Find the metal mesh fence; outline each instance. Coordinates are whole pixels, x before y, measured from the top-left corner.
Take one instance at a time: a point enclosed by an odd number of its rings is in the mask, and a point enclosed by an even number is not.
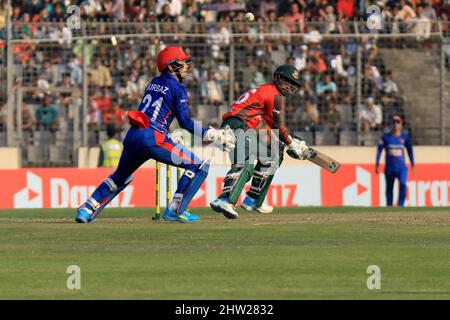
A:
[[[203,126],[220,124],[222,114],[227,112],[232,101],[245,91],[266,82],[270,82],[273,70],[280,64],[290,63],[303,71],[304,86],[300,92],[286,99],[284,110],[285,123],[287,127],[317,145],[375,145],[382,132],[389,127],[391,115],[398,114],[405,116],[407,127],[417,144],[443,144],[447,122],[442,106],[446,104],[445,94],[448,80],[448,62],[450,50],[445,38],[449,34],[448,25],[431,23],[427,26],[385,23],[381,32],[371,33],[365,22],[311,23],[287,24],[281,21],[265,23],[232,23],[222,21],[217,23],[145,23],[83,22],[79,30],[71,30],[63,23],[14,23],[11,45],[14,55],[13,74],[16,87],[14,108],[21,111],[20,126],[15,126],[15,144],[23,145],[25,165],[73,165],[76,161],[76,151],[79,146],[95,146],[106,140],[106,126],[111,125],[122,135],[126,129],[125,111],[137,108],[146,85],[157,73],[155,61],[157,52],[164,46],[180,45],[193,57],[194,67],[192,78],[185,83],[189,92],[192,117],[204,121]],[[7,65],[4,54],[0,56],[1,76],[6,77]],[[0,94],[5,103],[6,91]]]

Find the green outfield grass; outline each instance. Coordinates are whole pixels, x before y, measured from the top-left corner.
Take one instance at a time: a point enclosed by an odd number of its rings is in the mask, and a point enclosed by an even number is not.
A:
[[[106,209],[95,224],[83,225],[74,223],[74,210],[26,210],[0,211],[0,299],[450,299],[450,208],[435,209],[425,208],[410,209],[366,208],[284,208],[267,215],[240,212],[240,219],[231,221],[206,209],[197,210],[203,219],[200,223],[187,225],[151,221],[152,211],[142,209]],[[66,270],[69,265],[78,265],[81,269],[81,290],[66,289]],[[366,286],[368,265],[378,265],[381,269],[381,290],[368,290]]]

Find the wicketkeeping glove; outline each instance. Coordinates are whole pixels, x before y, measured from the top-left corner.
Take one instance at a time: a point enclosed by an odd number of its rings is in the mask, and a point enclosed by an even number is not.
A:
[[[183,134],[181,130],[175,130],[169,134],[169,137],[174,143],[179,144],[184,144],[183,135]]]
[[[224,151],[228,152],[235,148],[236,140],[235,136],[232,129],[226,126],[224,129],[215,129],[211,127],[206,131],[204,137],[204,141],[213,143],[220,148],[223,148]]]

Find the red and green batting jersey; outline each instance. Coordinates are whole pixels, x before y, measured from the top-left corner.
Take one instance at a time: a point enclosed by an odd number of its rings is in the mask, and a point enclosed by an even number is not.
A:
[[[287,130],[282,123],[282,117],[283,97],[274,84],[268,83],[257,87],[257,88],[249,90],[242,95],[232,104],[230,112],[226,113],[223,117],[224,120],[230,117],[235,117],[239,118],[246,123],[249,128],[257,128],[260,124],[264,120],[271,129],[278,129],[280,140],[285,143],[290,143],[291,141]]]

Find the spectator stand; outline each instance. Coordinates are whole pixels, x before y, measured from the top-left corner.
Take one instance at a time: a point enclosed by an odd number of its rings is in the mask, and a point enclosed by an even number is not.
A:
[[[415,32],[414,21],[395,21],[396,8],[386,8],[383,27],[376,32],[369,30],[365,21],[351,21],[365,16],[355,8],[348,8],[339,1],[334,5],[327,1],[322,1],[321,7],[305,7],[303,2],[283,8],[270,1],[261,6],[261,10],[252,10],[256,16],[255,22],[245,21],[244,14],[250,6],[218,8],[197,3],[173,1],[168,5],[127,3],[123,8],[115,7],[111,1],[103,1],[99,7],[89,5],[81,6],[81,29],[70,30],[65,23],[48,21],[64,17],[64,7],[35,8],[31,6],[20,6],[19,0],[13,15],[13,38],[10,42],[14,53],[14,63],[0,63],[0,76],[8,69],[24,90],[22,101],[31,109],[38,105],[38,90],[50,91],[60,114],[59,131],[66,131],[73,151],[80,146],[95,146],[103,141],[107,123],[117,122],[122,134],[128,127],[121,122],[123,112],[136,108],[150,79],[158,74],[154,63],[157,52],[164,46],[180,45],[193,57],[194,64],[193,77],[185,83],[189,91],[192,116],[207,123],[219,123],[232,101],[246,90],[271,80],[271,75],[276,66],[285,63],[292,63],[302,70],[305,86],[299,93],[286,101],[285,121],[289,129],[303,133],[316,144],[368,144],[361,131],[360,108],[369,96],[382,106],[383,122],[373,134],[380,134],[391,112],[402,113],[409,119],[415,117],[404,108],[409,101],[404,92],[405,84],[399,81],[399,71],[388,66],[393,57],[385,49],[397,48],[403,52],[412,52],[424,46],[435,48],[440,44],[436,40],[436,23],[432,21],[429,29]],[[67,91],[57,91],[69,87],[80,94],[75,97]],[[434,128],[443,129],[445,124],[429,123]],[[414,4],[413,8],[419,16],[425,14]],[[119,110],[113,112],[112,100],[117,102]],[[440,60],[435,56],[431,56],[438,66]],[[63,144],[52,139],[53,144]],[[445,101],[441,93],[440,100]]]
[[[80,145],[80,109],[81,104],[79,99],[74,99],[67,110],[60,97],[67,95],[73,97],[77,97],[81,93],[75,88],[46,88],[44,92],[42,88],[30,87],[19,87],[16,92],[17,109],[15,121],[15,132],[18,143],[22,148],[22,161],[25,166],[53,166],[57,167],[73,165],[73,162],[77,155],[77,150]],[[48,97],[51,102],[51,106],[57,111],[57,117],[53,125],[39,124],[38,115],[38,111],[42,106],[43,97]],[[32,100],[27,100],[27,98],[32,97]],[[25,116],[29,120],[24,119]]]

